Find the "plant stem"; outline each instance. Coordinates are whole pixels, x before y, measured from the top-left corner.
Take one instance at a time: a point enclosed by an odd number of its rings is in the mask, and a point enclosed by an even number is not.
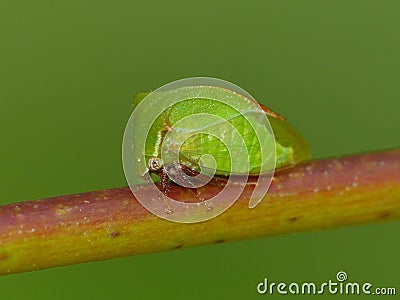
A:
[[[183,224],[166,221],[151,214],[138,203],[128,187],[97,191],[49,198],[0,206],[0,274],[9,274],[110,258],[169,250],[178,248],[280,234],[319,229],[400,218],[400,149],[333,159],[328,159],[308,162],[286,171],[275,174],[271,187],[264,199],[255,209],[249,209],[247,205],[254,185],[248,184],[239,200],[223,214],[211,220],[194,224]],[[170,197],[194,201],[194,196],[192,192],[174,185],[171,189]],[[208,184],[201,192],[205,196],[215,194],[217,187]]]

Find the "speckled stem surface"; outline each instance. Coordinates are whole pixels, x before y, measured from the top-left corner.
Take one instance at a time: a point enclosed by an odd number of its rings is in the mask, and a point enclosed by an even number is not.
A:
[[[254,184],[249,183],[240,198],[231,208],[221,215],[211,220],[194,224],[185,224],[175,223],[161,219],[151,214],[138,203],[128,187],[97,191],[49,198],[0,206],[0,274],[8,274],[124,256],[163,251],[185,247],[258,237],[371,222],[387,219],[400,218],[400,149],[392,150],[309,162],[275,175],[270,190],[261,203],[254,209],[248,209],[248,203]],[[194,201],[195,193],[176,186],[171,186],[170,197]],[[220,187],[209,185],[201,190],[204,196],[216,194]]]

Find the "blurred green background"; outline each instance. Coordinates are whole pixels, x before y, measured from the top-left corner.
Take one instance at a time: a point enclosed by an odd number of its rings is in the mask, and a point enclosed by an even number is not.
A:
[[[400,1],[316,1],[265,1],[140,1],[19,1],[1,0],[0,5],[0,203],[6,203],[126,185],[121,162],[121,144],[124,127],[131,112],[132,96],[138,91],[153,89],[173,80],[193,76],[208,76],[221,78],[242,86],[260,101],[286,117],[311,143],[314,159],[399,146]],[[125,298],[208,299],[212,298],[249,299],[262,297],[256,293],[256,284],[265,277],[274,282],[326,281],[334,278],[339,270],[347,271],[351,281],[369,281],[378,286],[399,286],[400,222],[382,223],[245,241],[90,263],[9,276],[0,278],[0,299],[76,299],[80,298],[105,299]],[[325,295],[323,299],[339,299],[339,295]]]

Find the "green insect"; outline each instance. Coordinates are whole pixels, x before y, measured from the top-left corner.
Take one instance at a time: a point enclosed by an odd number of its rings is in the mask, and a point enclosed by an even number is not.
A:
[[[255,101],[228,89],[205,86],[188,87],[194,96],[198,90],[208,93],[214,97],[199,96],[178,102],[164,110],[156,119],[150,129],[146,138],[144,155],[147,171],[151,174],[158,174],[158,178],[161,182],[161,191],[166,194],[169,181],[165,171],[165,163],[162,159],[162,148],[166,134],[172,127],[176,132],[196,133],[200,127],[210,133],[194,134],[184,141],[179,150],[179,167],[186,173],[190,175],[196,174],[203,168],[214,168],[216,177],[246,174],[251,175],[258,175],[271,171],[271,168],[263,166],[262,157],[268,157],[269,153],[260,153],[262,148],[266,152],[275,151],[275,170],[286,169],[310,158],[310,149],[307,143],[300,133],[296,130],[282,117],[266,107],[261,105],[263,111],[268,119],[273,131],[275,140],[266,132],[265,136],[257,136],[255,132],[256,128],[252,127],[244,115],[223,102],[215,101],[216,98],[227,99],[236,103],[244,112],[255,105]],[[226,120],[229,126],[225,126],[214,122],[208,122],[206,117],[191,123],[186,122],[184,126],[179,125],[179,121],[194,114],[212,114]],[[134,107],[137,107],[149,93],[143,92],[137,94],[134,99]],[[237,159],[243,151],[247,151],[249,160],[245,163]],[[151,112],[156,103],[147,103],[143,101],[145,106],[142,111]],[[235,135],[231,134],[232,127],[236,129],[242,139],[241,143],[236,143],[237,135],[233,141]],[[214,158],[214,162],[208,162],[200,159],[204,154],[209,154]],[[225,143],[212,134],[215,130],[225,137]],[[232,154],[236,163],[232,165]],[[264,148],[261,143],[265,143]]]

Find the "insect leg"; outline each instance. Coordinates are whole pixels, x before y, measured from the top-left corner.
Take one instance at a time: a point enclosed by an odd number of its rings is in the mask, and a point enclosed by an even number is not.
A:
[[[161,179],[161,191],[166,197],[168,194],[168,187],[170,183],[168,176],[164,168],[162,168],[159,170],[159,174]],[[164,209],[167,214],[169,214],[173,212],[173,211],[169,205],[166,198],[164,197],[163,196],[164,205]]]
[[[194,188],[192,189],[196,192],[196,196],[200,202],[204,202],[205,205],[208,211],[214,208],[212,206],[202,194],[198,188]],[[182,169],[187,175],[192,176],[197,176],[199,173],[186,166],[182,164],[181,167]],[[211,182],[213,180],[212,178]]]

